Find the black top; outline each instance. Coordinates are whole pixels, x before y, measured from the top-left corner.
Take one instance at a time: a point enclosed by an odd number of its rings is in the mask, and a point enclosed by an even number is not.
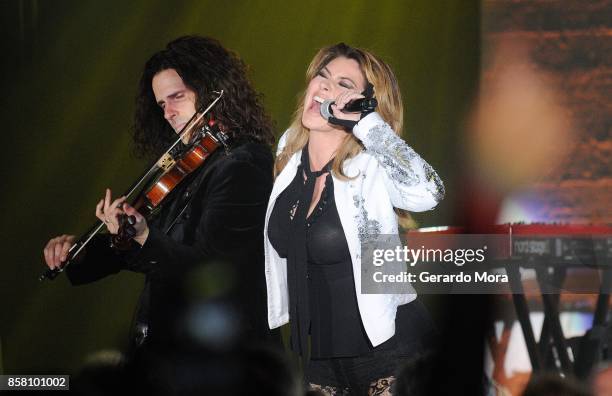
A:
[[[312,198],[312,191],[304,191],[307,178],[316,179],[318,173],[310,172],[307,149],[302,152],[302,164],[291,184],[277,198],[270,219],[268,230],[270,242],[281,257],[288,259],[288,275],[290,294],[290,307],[292,334],[292,346],[303,354],[308,330],[311,336],[311,358],[343,357],[356,356],[367,352],[372,349],[363,329],[357,304],[351,256],[334,199],[333,179],[328,172],[325,185],[318,203],[311,214],[301,222],[298,218],[300,202],[308,209]],[[305,247],[305,256],[291,255],[291,249],[295,250],[297,244]],[[305,230],[303,239],[297,237],[300,233],[294,231],[297,221]],[[289,274],[305,274],[305,278],[289,276]],[[327,165],[319,174],[330,171]]]

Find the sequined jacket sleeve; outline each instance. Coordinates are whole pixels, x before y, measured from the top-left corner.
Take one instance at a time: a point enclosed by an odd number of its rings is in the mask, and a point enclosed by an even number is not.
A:
[[[434,169],[413,150],[409,145],[405,143],[377,113],[372,113],[360,120],[353,130],[354,135],[361,140],[366,149],[366,153],[374,157],[383,169],[383,175],[387,191],[394,207],[416,212],[432,209],[444,198],[445,191],[443,183]]]

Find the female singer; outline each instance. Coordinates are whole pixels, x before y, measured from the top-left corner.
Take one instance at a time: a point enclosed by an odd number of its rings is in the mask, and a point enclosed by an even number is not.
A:
[[[394,208],[412,211],[425,211],[433,208],[444,196],[443,184],[433,168],[399,137],[402,128],[403,108],[397,80],[389,66],[370,52],[341,43],[320,50],[311,62],[306,73],[308,84],[291,125],[279,141],[275,166],[276,177],[266,215],[265,254],[269,324],[272,329],[291,321],[291,347],[295,351],[305,357],[310,336],[310,359],[305,371],[305,379],[311,389],[317,389],[326,394],[390,394],[396,368],[404,360],[423,350],[425,337],[432,334],[432,326],[426,311],[414,294],[362,294],[360,284],[360,243],[383,234],[398,234],[398,224]],[[375,113],[369,109],[356,113],[341,111],[350,103],[365,97],[362,93],[375,98],[378,103]],[[334,99],[329,120],[322,117],[321,102]]]

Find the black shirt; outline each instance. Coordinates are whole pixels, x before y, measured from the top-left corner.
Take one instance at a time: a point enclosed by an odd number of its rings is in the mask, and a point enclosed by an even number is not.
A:
[[[306,320],[311,338],[311,358],[322,358],[356,356],[367,352],[372,349],[361,323],[356,297],[352,262],[346,239],[335,203],[332,176],[327,174],[323,191],[317,205],[304,222],[306,241],[295,240],[297,235],[291,229],[300,201],[309,206],[312,198],[301,196],[305,173],[310,177],[317,177],[309,171],[307,149],[303,149],[302,166],[290,185],[277,198],[269,222],[268,233],[270,241],[280,257],[288,258],[292,244],[305,244],[306,250],[305,260],[288,260],[288,266],[305,266],[306,279],[297,279],[298,282],[307,282],[306,287],[296,289],[307,291],[307,296],[300,295],[292,299],[290,290],[290,311],[296,311],[296,301],[302,301],[306,296],[308,312],[299,312],[298,320],[292,315],[292,338],[301,337],[299,331],[296,331],[297,321]]]

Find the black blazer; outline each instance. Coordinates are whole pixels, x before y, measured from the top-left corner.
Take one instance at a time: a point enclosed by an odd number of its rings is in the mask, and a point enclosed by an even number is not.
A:
[[[278,332],[271,334],[267,323],[263,244],[263,233],[265,213],[273,182],[273,158],[269,147],[260,143],[247,142],[235,145],[229,153],[220,148],[208,158],[203,166],[176,188],[166,200],[160,213],[149,221],[150,233],[144,246],[135,245],[133,249],[120,253],[110,248],[109,235],[100,235],[88,246],[84,259],[67,267],[67,275],[73,285],[89,283],[122,270],[134,271],[145,274],[145,285],[137,310],[133,327],[148,326],[148,342],[158,337],[168,338],[185,311],[197,301],[217,301],[235,313],[242,333],[250,340],[277,338]]]

